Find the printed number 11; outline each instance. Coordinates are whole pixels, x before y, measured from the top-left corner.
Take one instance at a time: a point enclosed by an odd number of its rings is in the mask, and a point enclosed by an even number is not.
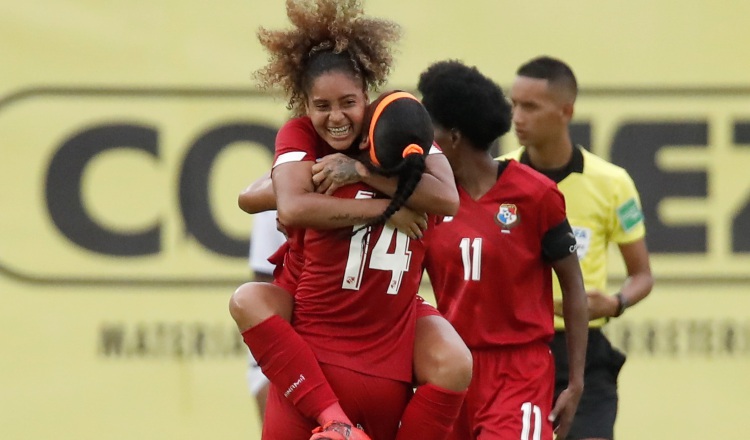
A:
[[[481,260],[482,238],[474,238],[473,240],[468,238],[462,238],[459,246],[462,252],[462,259],[464,270],[464,280],[468,280],[479,281],[481,273]]]
[[[522,404],[521,408],[523,416],[523,424],[521,436],[521,440],[532,440],[532,434],[533,436],[533,440],[541,440],[542,423],[541,416],[542,418],[541,410],[539,406],[534,405],[530,402],[526,402]],[[534,422],[533,431],[531,426],[532,420],[532,414],[533,413]]]

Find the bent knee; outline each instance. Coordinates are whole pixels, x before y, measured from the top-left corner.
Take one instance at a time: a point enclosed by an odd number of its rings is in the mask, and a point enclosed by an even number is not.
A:
[[[473,365],[471,353],[462,342],[460,345],[452,344],[446,344],[433,350],[430,350],[429,359],[425,361],[425,365],[420,369],[422,378],[417,378],[423,383],[428,383],[453,391],[463,391],[467,389],[471,381],[472,375]]]
[[[265,283],[249,282],[238,287],[232,295],[229,302],[229,310],[240,331],[246,330],[275,315],[280,315],[284,320],[290,321],[293,305],[293,299],[289,294],[279,287]]]
[[[473,364],[471,353],[465,346],[457,347],[438,357],[438,365],[442,365],[440,375],[445,388],[455,391],[462,391],[468,388],[472,378]]]

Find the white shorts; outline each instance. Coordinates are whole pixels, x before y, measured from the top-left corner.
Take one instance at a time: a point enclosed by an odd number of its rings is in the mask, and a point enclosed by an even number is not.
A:
[[[251,353],[249,356],[249,363],[246,376],[247,378],[248,389],[252,395],[256,396],[262,388],[268,385],[269,381],[263,373],[253,357]]]
[[[254,215],[249,250],[249,265],[253,272],[271,275],[276,267],[267,260],[280,246],[286,242],[286,238],[282,233],[277,230],[276,217],[276,211],[265,211]]]

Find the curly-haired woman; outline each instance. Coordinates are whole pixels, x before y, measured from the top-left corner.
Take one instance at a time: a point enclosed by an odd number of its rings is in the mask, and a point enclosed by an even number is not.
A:
[[[363,136],[369,92],[384,83],[392,62],[391,46],[399,36],[399,27],[392,22],[364,17],[359,1],[342,2],[319,0],[313,3],[287,2],[287,12],[294,28],[282,31],[259,31],[261,41],[271,54],[269,63],[258,75],[263,86],[283,89],[289,98],[289,106],[298,116],[285,124],[278,133],[272,181],[280,219],[290,236],[288,252],[282,252],[284,263],[276,275],[274,286],[247,283],[233,294],[229,309],[253,354],[277,390],[269,400],[263,438],[297,438],[316,421],[325,428],[312,438],[368,438],[353,426],[360,423],[374,439],[393,439],[400,423],[399,439],[444,437],[459,408],[471,375],[471,358],[464,344],[444,318],[415,300],[423,244],[391,229],[392,242],[378,239],[387,236],[381,222],[393,212],[423,226],[398,228],[414,238],[420,236],[425,223],[421,211],[444,216],[455,212],[457,197],[450,168],[442,153],[423,156],[426,172],[417,179],[390,178],[361,168],[364,184],[393,199],[336,197],[315,193],[311,171],[316,159],[337,151],[356,154],[361,136],[373,143],[374,135]],[[323,297],[319,288],[310,288],[328,266],[335,272],[325,274],[339,285]],[[328,248],[329,263],[312,270],[304,253]],[[404,410],[412,384],[412,350],[417,382],[423,384]],[[386,283],[369,284],[366,279],[371,272],[388,272]],[[351,236],[363,222],[374,227],[371,233]],[[385,303],[403,300],[403,293],[414,300],[391,308]],[[346,252],[336,260],[334,248]],[[328,247],[316,246],[323,241],[333,243]],[[418,308],[421,318],[414,321]]]

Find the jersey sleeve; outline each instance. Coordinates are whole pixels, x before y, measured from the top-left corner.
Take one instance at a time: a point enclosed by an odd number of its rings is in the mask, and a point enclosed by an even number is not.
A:
[[[541,200],[539,212],[541,217],[540,223],[542,242],[542,256],[544,260],[549,262],[557,260],[575,252],[575,238],[566,216],[566,209],[564,196],[556,187],[551,186],[546,189]]]
[[[275,142],[275,154],[273,168],[284,163],[298,161],[315,161],[317,157],[315,146],[317,142],[316,134],[313,127],[309,124],[306,124],[304,118],[297,118],[289,121],[280,128],[277,134]]]
[[[540,208],[541,224],[542,232],[545,233],[563,222],[566,218],[566,211],[565,200],[563,195],[556,186],[550,186],[545,191],[540,201]]]
[[[613,189],[616,192],[612,195],[615,202],[610,218],[610,233],[611,241],[620,244],[628,243],[639,240],[645,236],[645,231],[644,218],[638,193],[632,178],[622,169],[622,174],[618,176],[617,183]]]
[[[564,219],[561,223],[548,230],[544,235],[542,242],[542,254],[544,260],[548,262],[553,262],[568,256],[576,252],[576,240],[571,227],[567,219]]]

